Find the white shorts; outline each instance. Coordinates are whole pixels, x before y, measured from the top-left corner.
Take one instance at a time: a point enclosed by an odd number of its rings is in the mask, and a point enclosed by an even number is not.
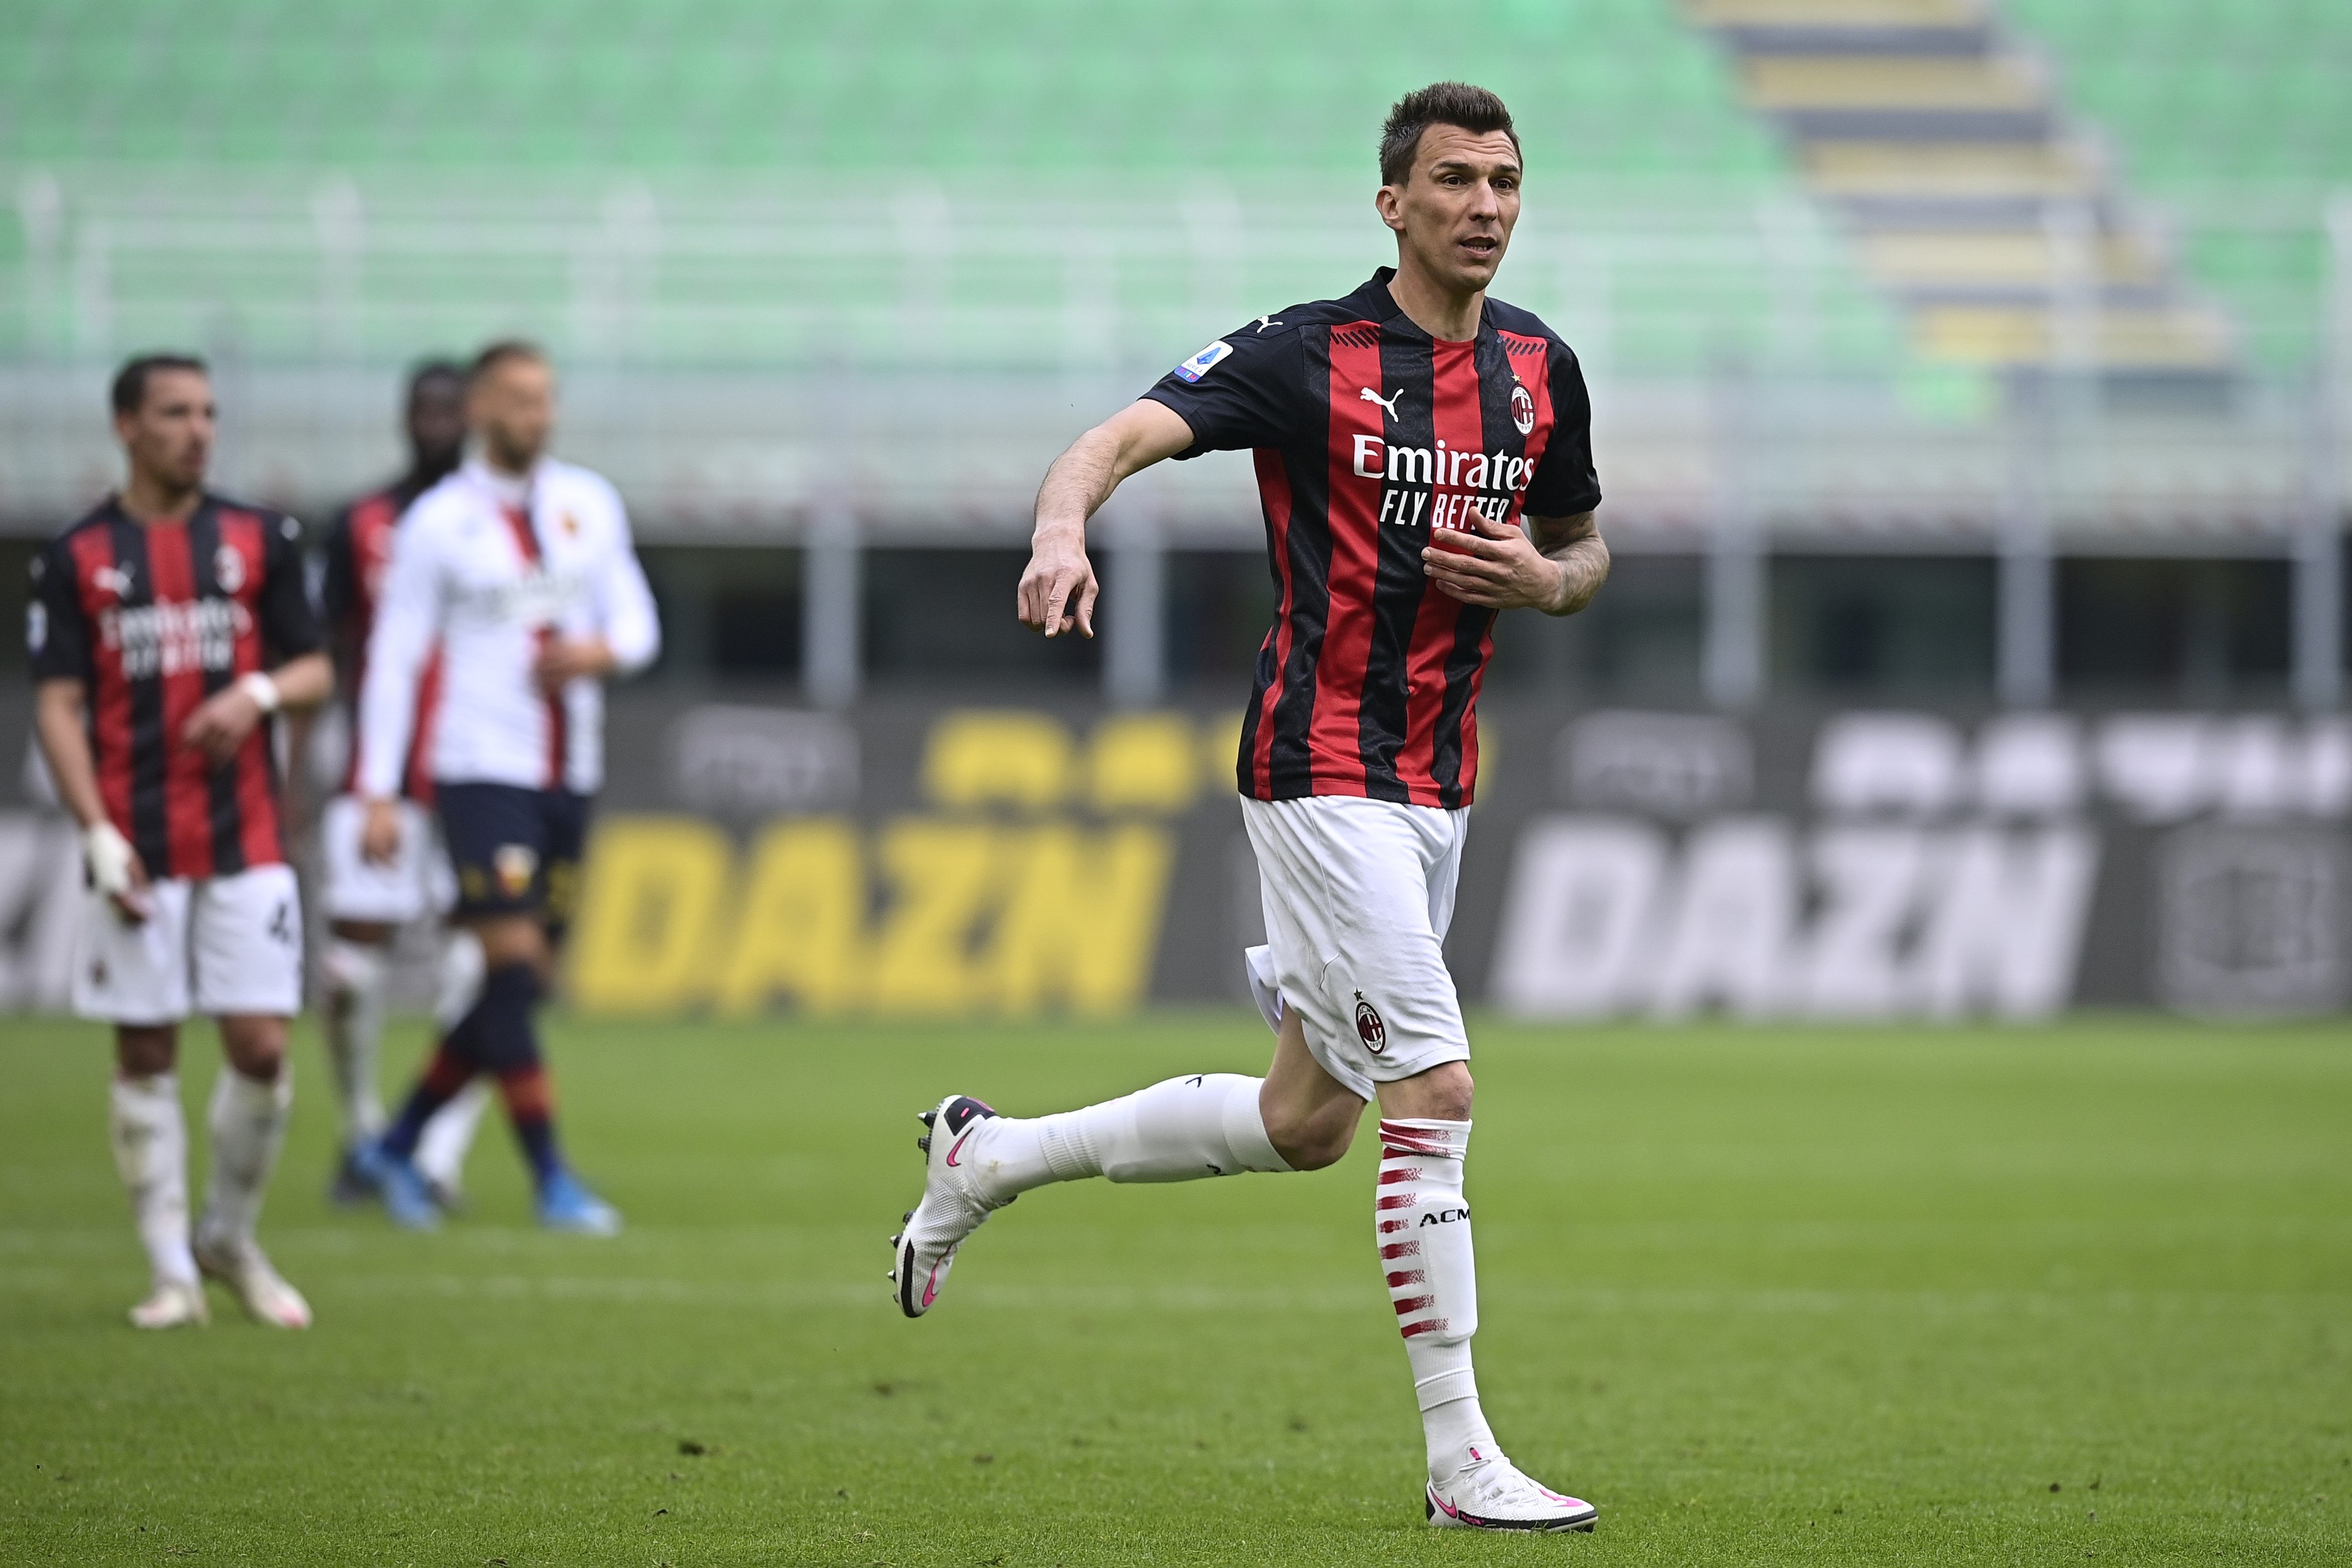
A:
[[[152,913],[143,923],[127,922],[102,893],[87,892],[74,970],[71,1005],[79,1016],[122,1024],[154,1025],[178,1022],[191,1014],[292,1017],[301,1008],[302,922],[295,875],[290,866],[274,864],[199,881],[171,879],[152,883],[147,892]]]
[[[402,925],[431,915],[444,915],[455,904],[456,886],[434,814],[406,799],[394,802],[400,817],[400,846],[391,864],[367,861],[361,850],[366,806],[358,797],[343,794],[330,800],[322,811],[320,831],[322,877],[321,904],[326,919]]]
[[[1268,946],[1286,1005],[1300,1012],[1307,1045],[1319,1064],[1339,1082],[1369,1102],[1376,1097],[1376,1083],[1399,1081],[1470,1054],[1455,986],[1444,960],[1443,942],[1453,915],[1468,812],[1353,797],[1322,796],[1278,801],[1242,799],[1244,823],[1257,857]]]

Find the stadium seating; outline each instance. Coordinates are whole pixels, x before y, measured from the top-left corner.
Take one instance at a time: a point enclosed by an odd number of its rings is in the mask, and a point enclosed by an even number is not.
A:
[[[2327,192],[2352,181],[2352,7],[2314,0],[2009,0],[2008,12],[2023,35],[2048,52],[2069,105],[2106,135],[2128,186],[2171,210],[2180,221],[2183,258],[2192,279],[2233,308],[2254,361],[2283,369],[2306,361],[2312,351],[2325,254],[2319,217]]]
[[[1174,10],[1037,0],[991,8],[932,0],[882,5],[850,0],[524,0],[492,9],[442,0],[19,0],[0,39],[0,169],[22,193],[28,172],[48,171],[75,190],[129,171],[184,171],[193,179],[456,172],[491,189],[518,176],[667,182],[875,171],[955,182],[969,175],[1321,180],[1360,189],[1379,114],[1401,87],[1448,73],[1492,83],[1515,103],[1537,176],[1559,176],[1608,202],[1739,215],[1793,192],[1794,160],[1767,120],[1742,104],[1737,68],[1694,21],[1727,9],[1707,0],[1478,0],[1433,12],[1403,0],[1312,0],[1276,7],[1214,0]],[[2125,189],[2183,209],[2180,256],[2190,281],[2232,308],[2259,361],[2291,364],[2307,351],[2322,254],[2315,216],[2323,189],[2352,175],[2352,8],[2302,0],[2011,0],[1993,18],[2053,61],[2059,113],[2112,144]],[[1754,235],[1706,265],[1633,260],[1612,281],[1617,363],[1673,370],[1767,350],[1771,287],[1757,275]],[[2094,179],[2062,139],[2040,152],[1986,149],[1937,168],[1851,138],[1807,162],[1814,188],[1835,198],[1891,181],[2063,193]],[[1822,266],[1807,308],[1828,362],[1881,363],[1898,340],[1855,267],[1883,271],[1868,250]],[[1887,78],[1818,61],[1768,64],[1746,84],[1756,107],[1884,92]],[[1924,60],[1901,88],[1966,114],[2033,109],[2039,89]],[[2206,222],[2222,179],[2256,182],[2277,220]],[[1977,15],[1974,0],[1840,0],[1853,15]],[[2122,257],[2126,270],[2158,265],[2145,251]],[[371,261],[367,287],[393,287]]]
[[[249,163],[856,167],[1361,170],[1378,113],[1402,85],[1452,68],[1518,92],[1526,131],[1598,172],[1769,178],[1778,163],[1768,139],[1737,110],[1710,52],[1660,0],[1450,6],[1442,26],[1413,5],[1195,5],[1175,14],[1053,0],[987,9],[942,1],[777,6],[747,0],[612,0],[483,9],[449,0],[408,4],[26,0],[0,49],[0,158],[14,162],[154,161]]]

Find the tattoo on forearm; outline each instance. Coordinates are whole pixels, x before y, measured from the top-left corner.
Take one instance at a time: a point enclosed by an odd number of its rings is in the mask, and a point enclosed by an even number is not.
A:
[[[1563,568],[1563,601],[1552,613],[1570,614],[1587,606],[1605,581],[1610,570],[1610,552],[1597,530],[1593,513],[1588,512],[1567,517],[1538,517],[1530,519],[1530,536],[1538,549]]]

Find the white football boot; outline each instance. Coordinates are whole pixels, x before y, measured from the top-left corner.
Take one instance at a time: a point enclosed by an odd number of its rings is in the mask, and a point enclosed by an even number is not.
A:
[[[934,1110],[918,1113],[929,1130],[916,1141],[927,1160],[926,1189],[919,1206],[903,1216],[904,1231],[891,1238],[895,1263],[890,1274],[895,1300],[907,1317],[919,1318],[934,1304],[960,1246],[1002,1204],[982,1194],[975,1176],[979,1162],[967,1156],[967,1147],[982,1123],[998,1115],[983,1103],[966,1096],[950,1095]]]
[[[201,1272],[232,1289],[255,1321],[290,1331],[309,1328],[312,1322],[312,1312],[303,1296],[276,1271],[257,1244],[249,1239],[205,1239],[200,1236],[192,1249]]]
[[[200,1283],[170,1280],[156,1281],[148,1298],[131,1309],[128,1315],[131,1325],[142,1330],[161,1330],[188,1325],[204,1325],[209,1322],[208,1304]]]
[[[1427,1523],[1437,1528],[1534,1531],[1593,1531],[1598,1510],[1588,1502],[1549,1490],[1526,1476],[1499,1452],[1460,1468],[1444,1487],[1433,1482],[1427,1485],[1424,1503]]]

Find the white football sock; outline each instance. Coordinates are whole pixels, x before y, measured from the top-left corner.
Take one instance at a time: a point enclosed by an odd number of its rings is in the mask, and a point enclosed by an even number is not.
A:
[[[1465,1121],[1383,1117],[1379,1125],[1382,1147],[1375,1209],[1380,1256],[1404,1341],[1423,1417],[1430,1475],[1442,1482],[1464,1466],[1494,1458],[1497,1450],[1478,1401],[1470,1345],[1477,1325],[1475,1270],[1468,1207],[1464,1194],[1464,1161],[1471,1124]]]
[[[187,1135],[175,1073],[164,1073],[145,1077],[115,1077],[110,1090],[110,1139],[120,1176],[129,1192],[136,1228],[150,1260],[154,1282],[196,1283],[197,1272],[191,1251],[186,1183]]]
[[[1263,1079],[1231,1073],[1207,1073],[1167,1081],[1118,1099],[1033,1120],[1000,1117],[982,1122],[973,1151],[982,1182],[1000,1202],[1047,1183],[1102,1176],[1115,1182],[1173,1182],[1251,1171],[1291,1171],[1267,1137],[1258,1103]]]
[[[478,1072],[459,1093],[433,1114],[421,1131],[413,1164],[426,1179],[454,1193],[463,1190],[463,1168],[482,1120],[494,1097],[494,1077]]]
[[[281,1062],[274,1082],[253,1081],[226,1064],[216,1081],[209,1113],[210,1169],[202,1229],[207,1240],[244,1241],[252,1239],[266,1189],[285,1136],[292,1094],[291,1062]]]
[[[458,926],[447,931],[441,947],[436,970],[436,983],[434,1016],[437,1027],[445,1035],[463,1019],[478,999],[487,971],[485,952],[476,933]]]
[[[385,1120],[378,1088],[378,1049],[383,1020],[389,967],[380,946],[331,937],[321,966],[327,991],[322,1025],[339,1099],[345,1146],[349,1148],[381,1134]]]

